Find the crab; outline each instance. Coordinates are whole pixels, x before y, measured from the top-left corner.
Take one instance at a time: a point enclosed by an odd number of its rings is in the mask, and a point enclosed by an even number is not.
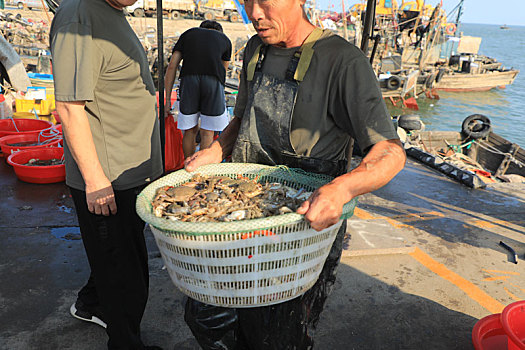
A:
[[[169,186],[164,186],[158,189],[152,202],[153,211],[156,216],[178,221],[189,222],[220,221],[233,221],[265,217],[293,212],[309,194],[302,189],[296,190],[278,183],[270,183],[260,184],[256,180],[243,177],[232,178],[224,176],[212,176],[195,174],[191,180],[177,187]]]

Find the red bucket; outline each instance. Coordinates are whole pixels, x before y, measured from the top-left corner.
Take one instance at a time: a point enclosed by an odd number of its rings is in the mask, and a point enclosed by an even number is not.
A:
[[[41,148],[48,147],[57,147],[62,138],[58,135],[34,134],[19,134],[15,135],[10,135],[0,138],[0,148],[4,156],[8,156],[16,152],[24,150]],[[26,146],[11,146],[9,145],[21,143],[26,143],[44,143],[40,145]]]
[[[508,344],[508,350],[525,350],[525,301],[519,301],[508,305],[504,309],[501,314],[501,323],[503,328],[509,339]]]
[[[62,134],[62,124],[56,124],[52,127]]]
[[[59,159],[63,157],[63,148],[53,147],[21,151],[13,154],[7,158],[7,162],[12,165],[17,177],[21,180],[26,182],[42,184],[60,182],[65,181],[65,164],[46,166],[32,166],[24,165],[31,159],[38,159],[42,160]]]
[[[501,314],[493,314],[483,318],[477,322],[472,331],[472,338],[473,344],[476,350],[502,350],[507,349],[507,336],[502,327],[500,319]]]
[[[51,128],[54,125],[50,122],[45,120],[27,119],[18,118],[14,119],[0,119],[0,137],[16,134],[34,134],[39,132],[43,130]]]

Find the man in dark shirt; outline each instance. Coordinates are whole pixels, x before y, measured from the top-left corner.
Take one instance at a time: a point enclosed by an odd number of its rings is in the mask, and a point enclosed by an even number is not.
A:
[[[199,130],[198,122],[200,118],[200,133],[201,137],[200,150],[209,147],[213,140],[214,132],[223,130],[229,122],[225,104],[224,87],[226,71],[230,60],[232,48],[231,42],[222,32],[222,27],[218,22],[206,20],[202,22],[199,28],[192,28],[183,33],[176,44],[165,75],[166,99],[166,112],[171,109],[171,93],[179,63],[183,60],[180,76],[180,99],[178,122],[178,128],[184,131],[183,142],[183,148],[185,159],[195,153],[195,143],[196,135]]]
[[[231,155],[232,162],[287,166],[334,177],[331,182],[317,189],[297,210],[314,230],[321,231],[340,221],[343,205],[357,196],[373,191],[385,185],[403,168],[406,157],[383,100],[376,77],[367,57],[356,47],[337,35],[315,27],[309,21],[304,8],[305,0],[244,0],[245,9],[257,33],[246,45],[237,100],[233,120],[210,147],[196,153],[185,161],[187,171],[192,172],[206,164],[219,163]],[[314,348],[312,334],[319,319],[324,304],[336,281],[336,269],[342,254],[346,225],[344,221],[338,232],[318,279],[312,287],[302,295],[281,303],[239,308],[217,306],[189,297],[185,309],[185,321],[203,349],[247,349],[251,350],[286,349],[305,350]],[[348,149],[353,138],[366,154],[359,165],[348,173]]]

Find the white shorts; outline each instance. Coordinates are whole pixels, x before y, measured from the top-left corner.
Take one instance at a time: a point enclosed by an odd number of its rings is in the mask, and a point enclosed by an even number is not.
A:
[[[200,128],[204,130],[217,131],[223,131],[225,127],[229,124],[229,115],[226,107],[222,115],[216,116],[209,116],[202,114],[199,112],[189,115],[184,114],[179,111],[177,121],[178,125],[178,129],[183,130],[188,130],[198,125],[199,120],[200,118]]]

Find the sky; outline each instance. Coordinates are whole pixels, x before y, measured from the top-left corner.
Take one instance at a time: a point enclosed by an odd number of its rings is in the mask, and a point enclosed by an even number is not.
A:
[[[505,25],[518,25],[525,26],[525,0],[465,0],[463,4],[463,13],[461,17],[461,22],[466,23],[472,23]],[[316,0],[316,8],[325,9],[333,8],[336,11],[341,11],[343,0]],[[443,0],[443,7],[448,13],[457,6],[460,0]],[[347,9],[356,3],[363,2],[367,0],[345,0],[345,9]],[[441,1],[437,0],[426,0],[425,3],[430,4],[434,6]],[[403,0],[397,0],[399,5]]]

